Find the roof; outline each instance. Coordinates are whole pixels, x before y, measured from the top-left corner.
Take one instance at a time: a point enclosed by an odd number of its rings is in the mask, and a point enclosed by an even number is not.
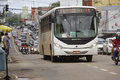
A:
[[[47,16],[48,15],[49,15],[57,9],[68,8],[92,8],[97,9],[95,7],[89,6],[60,6],[62,7],[57,7],[52,9],[46,13],[41,17],[39,18],[41,19]]]

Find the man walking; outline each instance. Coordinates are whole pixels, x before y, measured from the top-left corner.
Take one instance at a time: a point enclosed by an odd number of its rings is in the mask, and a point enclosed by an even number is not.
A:
[[[10,42],[9,41],[10,39],[7,32],[6,34],[5,32],[5,36],[3,40],[4,44],[5,51],[7,54],[7,58],[9,54]]]

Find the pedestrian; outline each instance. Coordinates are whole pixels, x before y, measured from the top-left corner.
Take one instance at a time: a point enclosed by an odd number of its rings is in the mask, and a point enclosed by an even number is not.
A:
[[[5,49],[4,49],[7,54],[7,58],[9,54],[10,43],[10,39],[7,32],[6,34],[5,32],[5,37],[3,38],[4,46]]]
[[[4,41],[3,43],[4,36],[4,32],[1,32],[1,40],[0,45],[3,50],[5,49],[4,46]]]
[[[1,37],[1,31],[0,34],[0,48],[1,46],[1,39],[2,35]]]

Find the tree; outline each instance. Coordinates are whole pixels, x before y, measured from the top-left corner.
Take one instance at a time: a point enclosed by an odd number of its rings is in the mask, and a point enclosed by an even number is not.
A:
[[[50,5],[50,9],[57,7],[61,6],[60,5],[60,1],[56,1],[58,2],[55,2],[51,4]]]
[[[6,23],[11,24],[15,24],[19,25],[21,23],[21,19],[20,15],[22,14],[13,14],[10,12],[5,14]]]

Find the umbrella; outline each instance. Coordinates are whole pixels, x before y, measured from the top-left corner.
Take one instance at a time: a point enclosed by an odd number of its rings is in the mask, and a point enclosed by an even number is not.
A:
[[[0,25],[0,31],[7,32],[12,32],[13,29],[9,27],[4,25]]]

